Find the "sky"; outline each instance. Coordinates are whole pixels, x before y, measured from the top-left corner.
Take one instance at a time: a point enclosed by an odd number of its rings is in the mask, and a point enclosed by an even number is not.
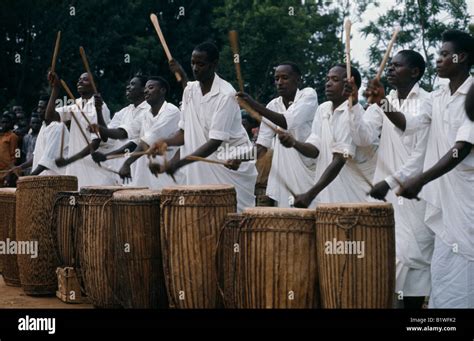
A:
[[[377,8],[370,6],[363,16],[361,22],[356,22],[352,24],[351,53],[351,58],[359,62],[362,67],[367,68],[369,65],[368,53],[367,52],[373,40],[370,36],[366,38],[359,32],[362,27],[366,25],[371,21],[374,21],[379,15],[384,13],[392,7],[393,7],[396,2],[395,0],[380,0],[380,6]],[[474,0],[466,0],[468,7],[468,12],[471,17],[471,23],[474,22]],[[396,50],[396,45],[393,49]]]

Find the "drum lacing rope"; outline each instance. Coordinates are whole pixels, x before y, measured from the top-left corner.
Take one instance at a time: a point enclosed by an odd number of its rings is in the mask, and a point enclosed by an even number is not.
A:
[[[226,300],[225,294],[220,284],[219,277],[220,271],[219,271],[221,263],[220,261],[219,250],[220,246],[224,233],[225,229],[232,223],[236,221],[239,221],[243,218],[237,217],[227,217],[226,220],[219,233],[218,241],[216,246],[215,261],[217,284],[218,289],[225,307],[228,308],[227,304],[228,300]],[[235,282],[234,284],[235,276],[234,272],[232,280],[232,291],[236,290],[235,289]],[[235,308],[235,301],[231,302],[231,306]],[[234,266],[235,260],[235,252],[233,252],[234,259],[232,263]],[[240,223],[238,229],[240,234]],[[233,246],[235,244],[232,244],[232,248]]]
[[[341,303],[344,280],[346,272],[347,264],[349,255],[345,254],[344,255],[344,261],[340,276],[340,278],[338,292],[336,304],[336,308],[338,308],[338,309],[342,308],[342,303]],[[344,232],[345,232],[346,237],[347,241],[352,239],[352,227],[350,228],[346,228]]]
[[[165,226],[164,215],[164,208],[169,205],[172,201],[172,199],[165,199],[160,205],[160,228],[163,233],[160,234],[161,240],[162,253],[163,261],[163,272],[165,277],[166,285],[166,290],[168,295],[169,307],[172,308],[176,308],[177,304],[171,291],[173,279],[170,273],[170,260],[168,256],[169,252],[169,246],[167,238],[167,232],[166,234],[167,227]]]

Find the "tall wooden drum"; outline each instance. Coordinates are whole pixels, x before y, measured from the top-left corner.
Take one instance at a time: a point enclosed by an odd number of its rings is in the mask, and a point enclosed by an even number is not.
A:
[[[60,262],[62,267],[78,267],[76,245],[78,225],[79,223],[79,213],[78,204],[79,192],[75,191],[66,192],[60,192],[56,195],[53,212],[52,223],[56,230],[56,248]]]
[[[240,226],[240,235],[238,239],[239,251],[236,258],[235,270],[236,286],[236,308],[314,308],[318,306],[316,251],[315,235],[314,210],[290,208],[247,208],[243,213],[243,220]]]
[[[149,190],[123,190],[114,193],[112,202],[115,230],[114,245],[116,246],[115,263],[117,279],[113,290],[117,299],[124,308],[167,308],[168,304],[162,262],[160,236],[160,204],[161,192]]]
[[[55,197],[59,191],[70,191],[77,190],[77,178],[73,176],[26,176],[20,178],[17,183],[16,218],[16,237],[19,242],[25,242],[32,247],[31,243],[36,243],[37,249],[37,257],[31,254],[18,254],[18,265],[22,287],[27,295],[54,295],[57,288],[56,268],[60,264],[54,246],[54,232],[51,223]]]
[[[16,188],[0,188],[0,240],[5,241],[16,242]],[[5,284],[9,286],[20,286],[20,280],[18,268],[17,255],[15,254],[5,254],[0,256],[1,262],[3,266],[2,273]]]
[[[240,249],[238,242],[240,233],[240,225],[242,221],[242,214],[230,213],[227,216],[220,233],[216,254],[216,265],[218,273],[218,281],[219,289],[225,308],[236,308],[235,297],[235,272],[236,258]]]
[[[318,254],[317,259],[320,276],[321,300],[323,308],[391,308],[395,286],[395,237],[393,208],[391,204],[385,203],[355,203],[353,204],[319,204],[316,210],[316,237]]]
[[[164,188],[162,192],[162,220],[161,227],[162,249],[164,261],[164,268],[170,307],[175,308],[215,308],[219,305],[215,259],[216,247],[220,230],[227,214],[236,212],[236,193],[233,186],[225,185],[202,185],[200,186],[179,186]]]
[[[114,193],[124,188],[120,186],[85,186],[80,189],[79,196],[79,216],[81,221],[77,237],[77,244],[80,267],[80,272],[86,293],[93,305],[102,308],[117,308],[121,306],[115,297],[112,289],[116,285],[112,282],[116,280],[116,267],[114,263],[115,245],[113,240],[115,235],[113,223],[112,206],[112,198]]]

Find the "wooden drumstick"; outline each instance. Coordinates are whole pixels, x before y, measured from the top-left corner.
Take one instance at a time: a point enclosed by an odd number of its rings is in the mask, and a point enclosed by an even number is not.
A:
[[[347,19],[344,26],[345,28],[345,38],[346,36],[345,43],[346,67],[346,77],[348,81],[351,79],[351,72],[350,51],[350,44],[351,24],[351,20]],[[349,109],[353,108],[352,107],[353,100],[352,96],[349,96],[348,101]]]
[[[190,156],[186,156],[185,159],[194,161],[198,161],[213,164],[217,164],[226,166],[228,162],[224,161],[214,160],[201,157],[197,156],[189,155]]]
[[[240,58],[238,40],[238,35],[237,31],[233,30],[229,31],[229,39],[233,56],[233,61],[235,66],[237,78],[239,84],[239,88],[242,93],[244,90],[243,78],[242,77],[240,63]]]
[[[107,155],[106,158],[107,160],[120,158],[125,157],[130,157],[141,156],[146,155],[151,153],[148,151],[141,151],[139,152],[125,153],[113,154]]]
[[[90,143],[85,133],[76,117],[74,113],[72,112],[71,111],[71,115],[73,119],[78,127],[81,133],[81,134],[86,142],[92,154],[93,150],[92,145]]]
[[[87,73],[88,73],[90,80],[91,84],[93,88],[94,93],[98,93],[96,85],[92,74],[90,69],[86,54],[84,49],[81,45],[79,49],[81,57],[82,60]]]
[[[57,34],[54,50],[52,60],[51,69],[51,73],[54,73],[58,54],[60,45],[61,33],[61,31],[58,31]]]
[[[399,26],[394,32],[390,41],[387,49],[381,63],[378,71],[376,77],[377,80],[381,80],[380,79],[384,70],[384,68],[389,57],[395,41],[400,30]]]
[[[153,13],[151,14],[150,15],[150,19],[157,33],[165,53],[167,57],[168,61],[170,61],[173,59],[170,52],[167,44],[163,34],[160,27],[157,16]],[[178,82],[181,82],[182,79],[178,72],[175,72],[175,76]]]
[[[256,111],[252,108],[250,106],[246,101],[237,96],[237,100],[241,108],[242,108],[248,112],[258,123],[261,123],[262,121],[262,116]],[[269,124],[267,124],[270,128],[271,130],[277,134],[278,134],[279,130],[279,129]]]
[[[61,135],[60,152],[60,158],[63,158],[63,154],[64,142],[64,129],[65,129],[64,125],[62,126]]]
[[[73,100],[80,112],[83,118],[84,118],[90,127],[92,124],[89,119],[84,113],[77,103],[76,104],[75,98],[71,91],[67,85],[64,80],[61,79],[60,82],[62,86],[66,92],[68,96],[71,100]],[[94,133],[100,138],[101,138],[100,134],[96,131]]]

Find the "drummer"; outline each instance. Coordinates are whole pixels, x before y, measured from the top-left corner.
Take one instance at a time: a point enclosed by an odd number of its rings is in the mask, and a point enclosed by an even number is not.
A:
[[[372,180],[375,163],[374,151],[373,147],[357,148],[350,135],[348,97],[352,95],[354,106],[359,106],[357,94],[357,89],[361,84],[361,76],[357,69],[352,67],[351,71],[357,88],[353,88],[351,94],[350,87],[345,80],[346,76],[345,65],[339,64],[329,70],[327,75],[325,91],[329,100],[318,107],[312,126],[312,133],[306,141],[300,141],[288,133],[280,133],[279,138],[282,145],[287,148],[293,148],[306,157],[316,158],[316,168],[315,185],[302,194],[296,195],[294,205],[296,207],[307,208],[316,204],[315,198],[318,197],[318,201],[330,203],[339,202],[362,202],[367,201],[367,194],[370,189],[367,183],[368,179]]]
[[[292,62],[282,62],[276,67],[274,75],[276,89],[279,96],[270,101],[266,106],[261,104],[245,93],[238,93],[239,97],[244,100],[256,111],[263,116],[259,131],[257,142],[259,160],[263,158],[268,149],[273,148],[273,155],[266,193],[268,197],[276,201],[278,207],[290,207],[292,202],[291,194],[288,188],[294,191],[303,190],[313,185],[314,181],[315,160],[300,153],[294,149],[289,149],[282,146],[279,139],[275,139],[276,132],[270,126],[275,128],[280,127],[299,140],[306,140],[311,133],[311,128],[318,105],[318,98],[315,90],[309,87],[300,89],[301,77],[301,72],[298,66]]]
[[[235,158],[235,155],[225,155],[226,151],[251,149],[252,145],[241,121],[240,109],[235,97],[236,93],[233,87],[226,81],[216,74],[219,57],[218,48],[212,43],[206,42],[196,46],[192,53],[191,62],[192,70],[196,81],[187,83],[182,99],[182,111],[179,123],[179,130],[173,137],[158,140],[153,147],[154,151],[161,153],[168,146],[181,146],[181,159],[172,160],[168,165],[161,170],[173,175],[178,169],[183,168],[187,185],[210,184],[229,184],[235,186],[237,194],[237,209],[241,212],[244,208],[255,206],[254,190],[257,174],[254,161],[241,163],[237,170],[229,169],[223,166],[191,161],[184,157],[190,155],[218,160],[218,153],[223,155],[226,159]]]

